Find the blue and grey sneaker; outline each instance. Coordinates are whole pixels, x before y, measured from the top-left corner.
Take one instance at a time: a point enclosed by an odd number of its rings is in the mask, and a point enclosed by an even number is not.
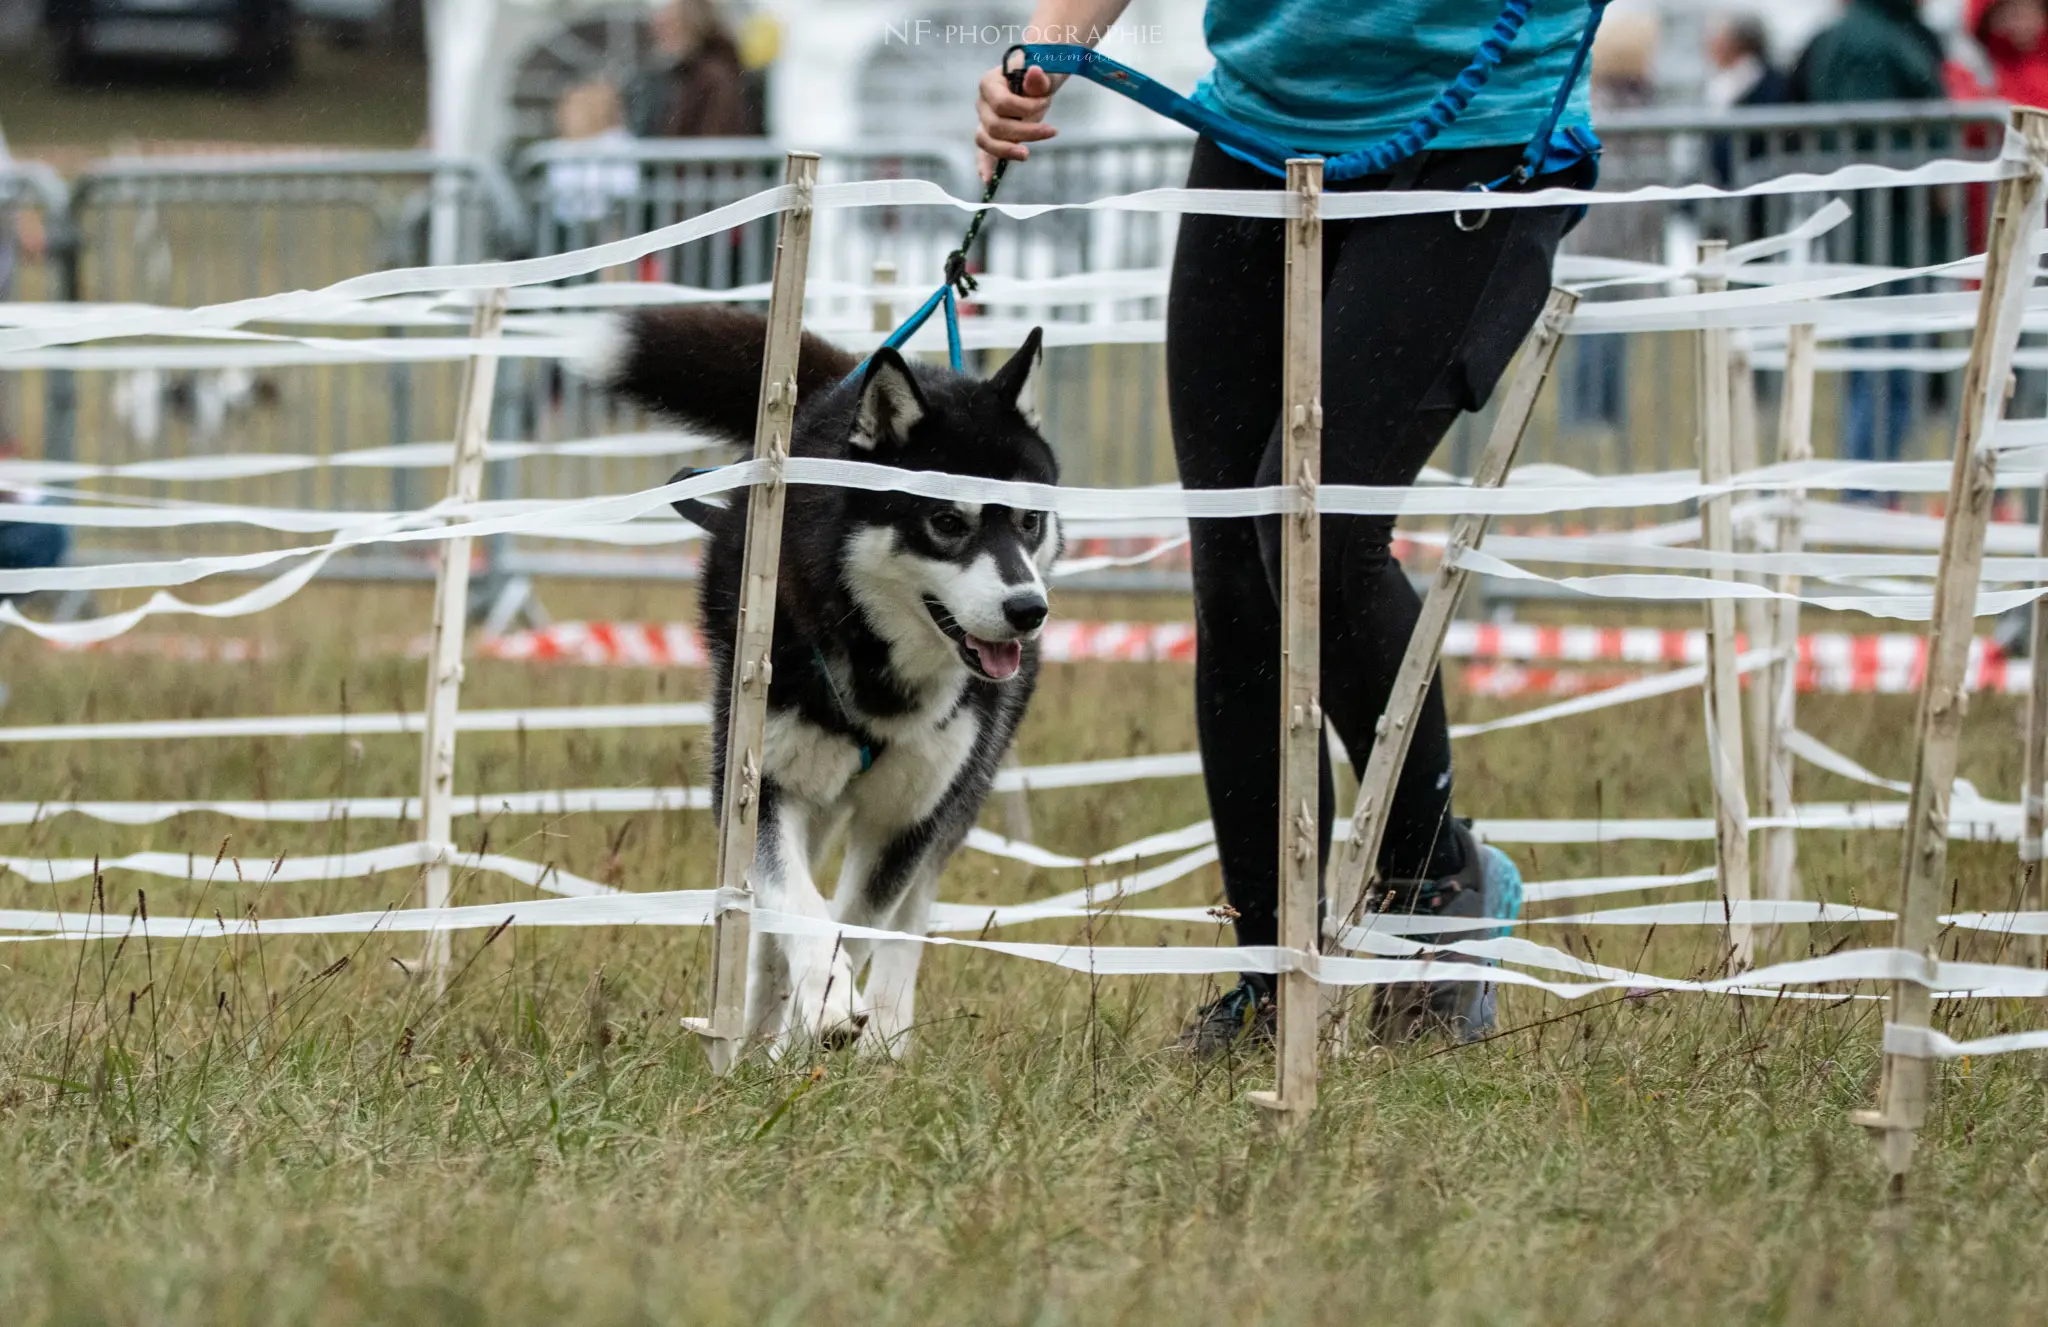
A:
[[[1497,848],[1479,843],[1465,820],[1452,821],[1450,830],[1462,842],[1464,865],[1457,874],[1437,880],[1383,882],[1368,903],[1373,910],[1389,914],[1513,920],[1520,916],[1523,880],[1513,861]],[[1377,1041],[1398,1044],[1438,1031],[1458,1041],[1479,1040],[1494,1031],[1498,993],[1492,982],[1428,982],[1397,984],[1376,989],[1370,1026]],[[1422,944],[1496,938],[1509,932],[1505,927],[1411,936]],[[1492,961],[1440,953],[1431,957],[1495,966]]]
[[[1200,1058],[1270,1049],[1276,1036],[1276,1009],[1270,978],[1262,974],[1244,974],[1238,984],[1196,1010],[1180,1034],[1179,1047]]]

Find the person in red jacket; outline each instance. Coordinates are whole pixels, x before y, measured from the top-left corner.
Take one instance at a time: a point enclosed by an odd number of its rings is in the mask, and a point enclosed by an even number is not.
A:
[[[1970,0],[1966,26],[1988,59],[1993,75],[1991,87],[1971,89],[1979,95],[1991,95],[2024,105],[2048,107],[2048,0]]]

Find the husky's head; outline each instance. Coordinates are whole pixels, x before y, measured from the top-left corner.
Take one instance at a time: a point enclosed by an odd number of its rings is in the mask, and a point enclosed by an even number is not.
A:
[[[1001,682],[1019,674],[1025,644],[1037,638],[1049,612],[1045,577],[1061,547],[1057,518],[1048,512],[964,500],[948,501],[907,494],[848,490],[843,574],[846,588],[893,647],[899,669],[934,679],[963,666],[975,676]],[[872,356],[859,383],[844,455],[907,469],[1045,484],[1058,482],[1054,454],[1019,406],[1019,397],[1039,355],[1040,332],[1034,328],[1023,347],[987,381],[912,366],[888,348]]]

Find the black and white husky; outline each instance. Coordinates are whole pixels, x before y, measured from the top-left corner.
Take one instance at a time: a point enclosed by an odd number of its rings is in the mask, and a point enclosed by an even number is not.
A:
[[[1040,511],[821,486],[792,486],[788,494],[774,632],[758,841],[752,877],[757,908],[923,935],[942,868],[972,827],[1034,689],[1039,663],[1037,639],[1048,613],[1046,575],[1061,547],[1056,518]],[[856,375],[857,358],[808,334],[802,342],[791,454],[867,460],[909,469],[1049,484],[1057,482],[1056,458],[1018,402],[1040,352],[1039,331],[985,382],[879,350]],[[755,929],[746,1016],[749,1039],[863,1044],[901,1055],[907,1044],[922,944],[766,935]],[[753,428],[765,341],[764,320],[736,310],[702,307],[636,314],[620,324],[598,371],[611,388],[709,432],[747,441]],[[677,508],[708,531],[700,620],[713,665],[714,805],[720,793],[746,509],[744,497],[727,507],[681,502]],[[828,905],[812,869],[841,828],[846,836],[838,884]]]

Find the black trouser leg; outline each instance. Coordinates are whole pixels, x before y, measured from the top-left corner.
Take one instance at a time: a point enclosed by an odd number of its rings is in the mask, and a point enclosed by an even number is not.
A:
[[[1323,456],[1325,483],[1411,484],[1458,413],[1481,405],[1541,309],[1565,218],[1559,209],[1497,213],[1477,232],[1463,232],[1445,214],[1327,223],[1324,237]],[[1199,741],[1225,885],[1243,945],[1274,944],[1277,933],[1279,678],[1277,520],[1193,521]],[[1280,483],[1278,412],[1281,388],[1283,227],[1276,221],[1190,215],[1182,220],[1169,295],[1167,369],[1175,446],[1183,483],[1191,489]],[[1419,611],[1419,600],[1391,553],[1391,519],[1332,516],[1324,520],[1322,694],[1325,711],[1361,769]],[[1440,686],[1433,686],[1397,790],[1379,868],[1388,877],[1434,877],[1459,869],[1455,841],[1443,831],[1451,799],[1451,754]],[[1517,154],[1511,149],[1440,154],[1423,165],[1417,187],[1454,189],[1507,172]],[[1206,141],[1198,145],[1189,184],[1207,188],[1279,188],[1279,180],[1225,156]],[[1325,753],[1320,810],[1326,854],[1333,797]],[[1336,187],[1371,189],[1385,180]]]

